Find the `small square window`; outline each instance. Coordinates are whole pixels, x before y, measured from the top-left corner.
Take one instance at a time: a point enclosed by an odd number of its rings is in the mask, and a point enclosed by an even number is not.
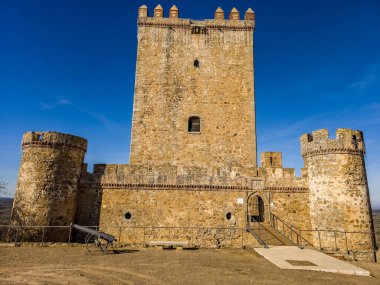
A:
[[[200,133],[200,118],[196,116],[193,116],[189,118],[188,123],[188,132]]]

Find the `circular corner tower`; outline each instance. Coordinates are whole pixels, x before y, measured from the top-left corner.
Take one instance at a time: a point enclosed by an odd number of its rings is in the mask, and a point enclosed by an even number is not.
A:
[[[319,229],[321,232],[313,232],[313,244],[325,248],[337,248],[343,250],[349,249],[359,251],[372,251],[376,246],[373,234],[373,225],[364,157],[365,153],[365,146],[362,131],[346,129],[337,129],[335,138],[330,140],[326,129],[314,131],[311,135],[307,133],[301,137],[301,150],[308,176],[311,225],[313,230]]]
[[[28,132],[24,134],[22,141],[22,156],[17,186],[11,220],[11,225],[48,226],[67,226],[74,222],[77,205],[78,186],[85,153],[87,148],[87,140],[76,136],[54,132]],[[59,230],[50,230],[45,236],[46,240],[54,241],[67,240],[67,236],[63,237]],[[33,239],[33,234],[29,234],[29,239]]]

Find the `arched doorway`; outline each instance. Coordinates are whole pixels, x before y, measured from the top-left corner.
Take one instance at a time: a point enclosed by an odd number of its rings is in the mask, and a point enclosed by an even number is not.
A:
[[[249,223],[254,222],[264,222],[265,220],[265,207],[263,199],[258,195],[256,194],[257,195],[252,195],[248,197],[247,210],[248,219]]]

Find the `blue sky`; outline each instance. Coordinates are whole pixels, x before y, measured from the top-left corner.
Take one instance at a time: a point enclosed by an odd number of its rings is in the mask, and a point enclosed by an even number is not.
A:
[[[86,160],[90,165],[94,163],[128,163],[136,54],[137,7],[147,3],[151,14],[158,1],[138,1],[116,0],[111,1],[69,0],[0,0],[0,178],[8,182],[10,196],[14,194],[21,151],[20,143],[23,132],[31,130],[53,130],[82,136],[90,140]],[[364,130],[367,149],[366,159],[372,204],[380,209],[380,0],[316,0],[312,1],[296,0],[216,1],[178,0],[160,2],[166,13],[174,3],[179,8],[181,17],[197,19],[212,18],[217,7],[221,6],[227,14],[235,5],[242,14],[251,6],[256,12],[257,26],[255,34],[255,65],[258,151],[282,151],[285,167],[294,167],[298,170],[304,165],[300,154],[299,135],[321,128],[328,128],[333,136],[336,128],[342,127]]]

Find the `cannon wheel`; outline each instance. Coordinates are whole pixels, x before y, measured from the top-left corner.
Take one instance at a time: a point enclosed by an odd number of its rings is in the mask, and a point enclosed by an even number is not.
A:
[[[109,242],[103,241],[100,240],[97,236],[92,234],[88,234],[85,239],[85,242],[87,250],[91,253],[98,252],[98,251],[105,252],[109,244]]]

